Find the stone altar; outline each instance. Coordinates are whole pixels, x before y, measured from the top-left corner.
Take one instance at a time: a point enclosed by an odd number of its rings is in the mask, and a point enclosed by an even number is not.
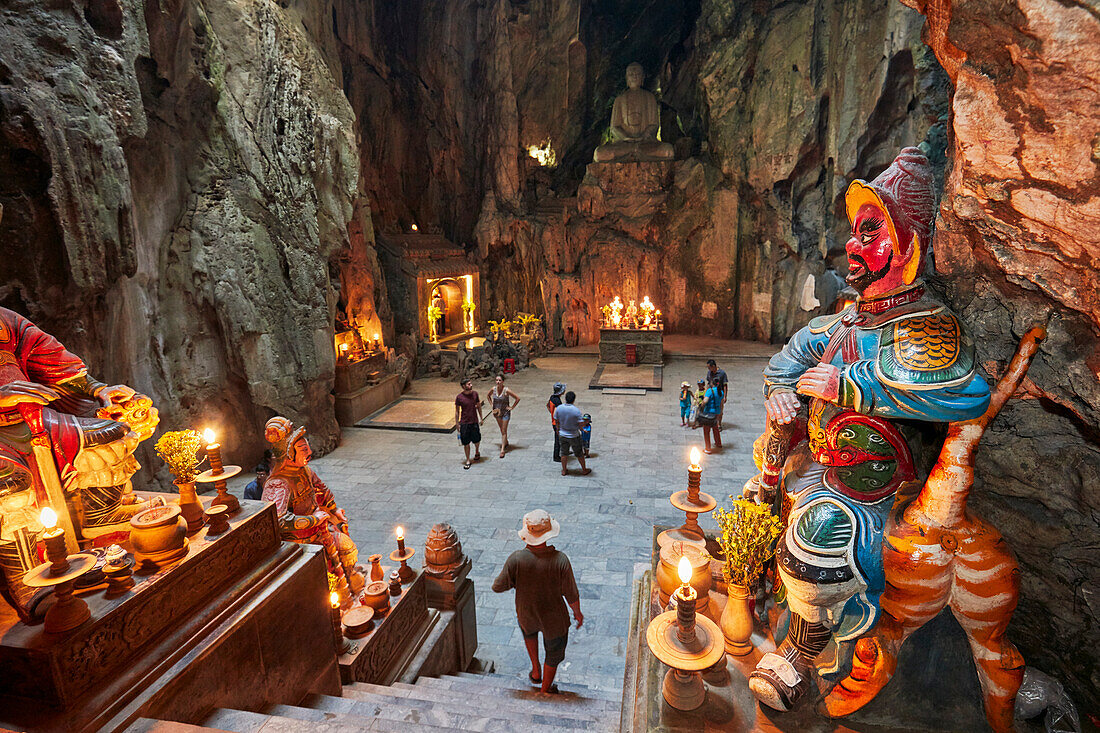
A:
[[[626,346],[633,343],[636,347],[637,364],[663,365],[663,329],[630,329],[600,328],[600,363],[626,363]]]
[[[230,531],[208,538],[206,528],[191,536],[187,555],[177,564],[151,573],[137,568],[133,589],[109,599],[99,585],[81,593],[93,616],[83,625],[65,635],[46,635],[41,625],[23,625],[12,610],[0,607],[0,678],[5,682],[0,699],[0,727],[49,731],[120,730],[139,717],[184,720],[199,719],[211,706],[256,707],[274,701],[296,701],[310,693],[338,694],[339,681],[332,627],[326,603],[325,565],[318,548],[281,542],[273,504],[242,500],[242,511],[230,520]]]

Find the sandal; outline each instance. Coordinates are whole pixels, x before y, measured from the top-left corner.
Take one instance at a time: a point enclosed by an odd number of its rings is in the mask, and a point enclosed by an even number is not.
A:
[[[581,471],[581,475],[587,475],[591,474],[591,470],[590,468],[586,468]]]
[[[499,458],[504,458],[505,456],[505,452],[502,450],[499,455]]]
[[[463,467],[465,470],[469,470],[471,468],[471,464],[469,461],[465,461],[467,462],[464,462]]]
[[[560,691],[555,682],[546,693],[542,694],[560,694]]]
[[[480,452],[476,452],[474,457],[473,460],[476,461],[480,460],[481,458]]]
[[[542,681],[541,676],[537,679],[529,673],[528,678],[530,684],[535,687],[541,687]]]
[[[563,468],[561,472],[562,477],[567,475],[567,470]]]

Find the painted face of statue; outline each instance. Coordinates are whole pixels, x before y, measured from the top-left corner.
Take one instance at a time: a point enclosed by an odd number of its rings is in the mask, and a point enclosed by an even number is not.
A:
[[[899,248],[894,239],[887,212],[875,204],[865,202],[858,210],[852,222],[852,235],[846,244],[849,271],[846,280],[864,298],[878,297],[905,285],[903,270],[912,246]],[[900,252],[902,257],[896,255]]]

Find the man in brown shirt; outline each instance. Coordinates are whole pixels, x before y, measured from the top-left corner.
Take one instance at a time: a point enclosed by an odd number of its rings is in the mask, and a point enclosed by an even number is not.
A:
[[[492,586],[492,590],[499,593],[514,588],[518,621],[532,665],[529,681],[544,693],[558,693],[558,688],[553,683],[557,667],[563,660],[568,639],[569,619],[565,601],[572,610],[578,629],[583,625],[584,617],[580,609],[579,595],[571,565],[566,555],[545,543],[560,533],[560,525],[544,510],[535,510],[524,515],[523,526],[517,534],[528,546],[511,554]],[[542,631],[546,659],[541,669],[539,664],[538,633]]]

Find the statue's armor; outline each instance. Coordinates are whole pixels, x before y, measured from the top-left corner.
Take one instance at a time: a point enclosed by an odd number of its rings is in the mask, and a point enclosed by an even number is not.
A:
[[[832,627],[837,643],[853,639],[872,627],[879,615],[879,597],[884,589],[881,546],[885,521],[899,486],[916,478],[912,449],[898,420],[949,421],[970,419],[983,414],[989,399],[988,385],[975,371],[974,348],[953,314],[918,287],[888,298],[854,304],[840,314],[818,317],[796,335],[765,369],[765,392],[794,388],[800,375],[817,363],[829,363],[841,370],[837,403],[815,398],[810,403],[806,442],[795,452],[783,485],[793,505],[777,553],[778,568],[791,609],[805,619]]]

